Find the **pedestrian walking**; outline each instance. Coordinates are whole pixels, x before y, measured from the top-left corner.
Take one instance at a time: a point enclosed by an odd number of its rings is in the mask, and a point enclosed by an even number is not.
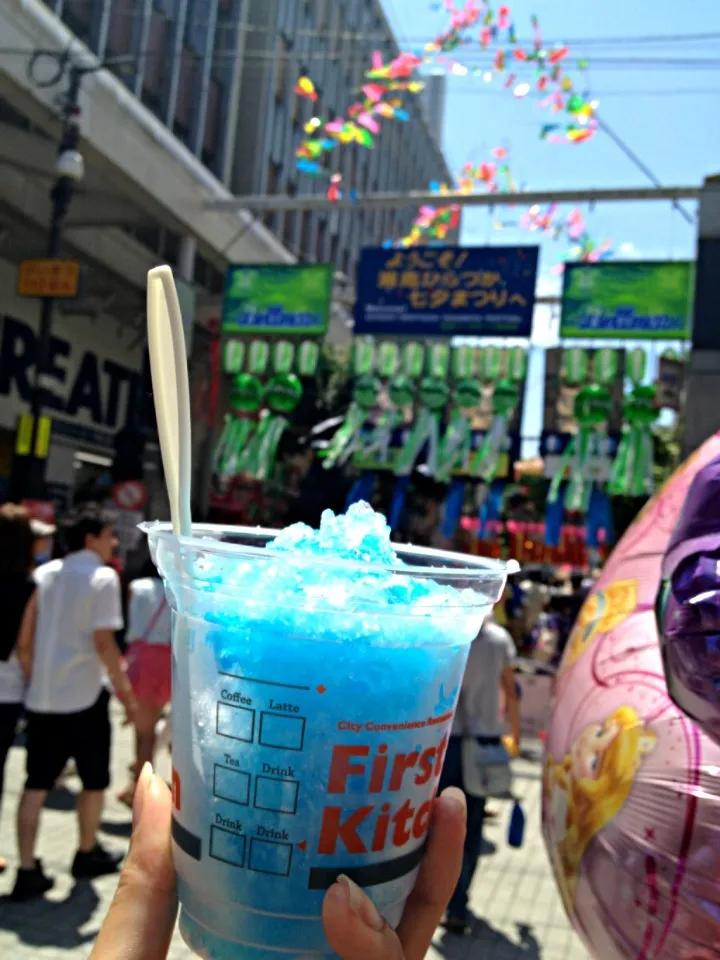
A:
[[[467,806],[467,828],[460,877],[450,900],[443,925],[452,933],[465,934],[469,928],[468,900],[470,887],[480,854],[486,809],[486,798],[469,793],[466,788],[463,767],[463,739],[472,736],[483,748],[499,751],[503,749],[500,703],[500,689],[504,692],[511,729],[509,753],[515,757],[519,752],[520,724],[519,704],[513,666],[515,647],[510,634],[489,617],[472,643],[439,784],[440,793],[448,787],[461,788],[465,794]]]
[[[113,515],[95,504],[83,504],[68,520],[63,530],[68,552],[63,560],[54,560],[35,571],[36,590],[25,609],[16,652],[30,680],[26,700],[27,722],[27,779],[18,811],[18,838],[20,862],[12,899],[27,900],[45,893],[53,884],[34,855],[42,808],[52,787],[69,759],[74,758],[83,789],[77,800],[80,842],[71,868],[74,878],[93,878],[117,871],[120,858],[110,854],[96,840],[106,790],[109,785],[111,733],[106,675],[130,714],[134,711],[134,698],[113,633],[122,627],[120,585],[117,573],[108,566],[117,543]]]
[[[0,809],[2,804],[4,770],[8,753],[14,741],[17,724],[22,710],[26,684],[26,679],[16,651],[18,637],[25,607],[35,589],[32,573],[34,562],[35,539],[27,511],[16,504],[5,504],[0,509],[0,608],[2,612],[2,622],[0,626]],[[0,873],[7,868],[7,860],[0,856]]]
[[[171,698],[171,618],[162,581],[152,560],[148,560],[141,577],[129,584],[127,674],[136,698],[135,727],[136,757],[131,781],[118,796],[119,800],[132,808],[137,779],[145,763],[153,763],[156,749],[156,728]]]

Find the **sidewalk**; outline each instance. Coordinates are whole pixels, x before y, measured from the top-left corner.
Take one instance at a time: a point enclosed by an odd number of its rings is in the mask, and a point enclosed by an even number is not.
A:
[[[438,933],[427,960],[584,960],[588,955],[571,930],[554,887],[540,834],[540,771],[537,763],[518,762],[516,789],[523,798],[527,821],[525,845],[521,850],[510,850],[505,843],[508,811],[501,805],[498,820],[489,821],[486,828],[486,849],[473,887],[472,908],[476,918],[472,937],[460,938]],[[68,873],[77,840],[72,794],[79,785],[72,777],[63,788],[52,795],[43,820],[40,854],[47,872],[56,878],[56,885],[45,900],[16,905],[5,899],[13,882],[15,866],[14,813],[23,782],[24,760],[22,749],[11,750],[6,777],[3,817],[0,827],[0,850],[10,861],[10,868],[0,878],[0,957],[9,960],[81,960],[87,958],[118,881],[113,877],[76,885]],[[126,851],[130,828],[130,813],[110,796],[103,821],[103,843],[113,850]],[[123,784],[131,757],[131,733],[115,722],[114,789]],[[193,956],[176,933],[169,960],[189,960]],[[159,772],[169,778],[169,761],[166,755],[160,758]]]

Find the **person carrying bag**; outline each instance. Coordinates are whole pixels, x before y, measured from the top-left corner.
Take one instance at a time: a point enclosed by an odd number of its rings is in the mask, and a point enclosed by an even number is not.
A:
[[[519,708],[512,664],[515,656],[515,647],[508,632],[488,618],[472,644],[438,789],[454,786],[464,790],[467,804],[467,827],[461,874],[447,910],[444,925],[448,931],[462,935],[469,931],[468,893],[481,849],[486,798],[512,798],[512,777],[510,767],[510,755],[517,753],[519,736]],[[510,750],[503,744],[500,714],[500,688],[504,691],[512,733]]]
[[[461,756],[463,787],[465,793],[477,798],[512,799],[512,773],[510,763],[510,755],[500,737],[473,736],[470,729],[464,695],[461,689],[458,706],[458,712],[463,729]]]

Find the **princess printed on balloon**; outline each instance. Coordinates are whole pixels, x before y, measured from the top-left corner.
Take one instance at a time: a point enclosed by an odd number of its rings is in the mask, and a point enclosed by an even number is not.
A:
[[[644,757],[654,749],[657,738],[651,729],[642,725],[633,707],[621,706],[603,722],[588,725],[576,738],[569,753],[557,765],[550,754],[546,759],[544,783],[556,842],[553,858],[564,902],[571,912],[579,866],[590,841],[615,817],[625,802]]]

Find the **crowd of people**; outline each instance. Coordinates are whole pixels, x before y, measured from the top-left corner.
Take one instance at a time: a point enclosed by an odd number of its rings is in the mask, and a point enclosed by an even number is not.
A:
[[[26,781],[16,814],[19,864],[11,898],[21,902],[42,896],[54,885],[35,853],[42,812],[49,793],[71,763],[83,787],[77,798],[79,836],[70,872],[77,879],[91,879],[119,871],[121,858],[103,848],[97,836],[110,773],[111,750],[110,687],[134,726],[136,755],[130,778],[117,797],[130,808],[147,785],[148,772],[158,745],[156,730],[169,705],[171,673],[171,618],[161,579],[149,558],[140,576],[127,584],[126,596],[113,560],[117,545],[114,514],[96,503],[80,505],[56,528],[32,519],[22,507],[9,503],[0,508],[0,588],[6,614],[0,632],[0,806],[4,765],[19,728],[25,727]],[[517,655],[538,646],[540,633],[551,624],[556,635],[551,658],[560,653],[586,585],[569,581],[561,587],[536,582],[512,583],[472,644],[438,791],[454,788],[465,795],[467,822],[460,874],[443,921],[450,933],[463,934],[469,930],[468,896],[481,848],[484,821],[495,814],[485,797],[468,790],[462,743],[469,737],[487,749],[500,745],[513,757],[520,750],[520,708],[513,664]],[[511,735],[503,737],[505,712]],[[0,871],[8,865],[0,858]]]
[[[155,727],[170,699],[170,616],[159,576],[149,560],[143,576],[129,584],[127,603],[126,657],[117,639],[124,626],[121,579],[112,564],[117,545],[114,514],[95,503],[80,505],[56,528],[32,519],[23,507],[9,503],[0,508],[0,589],[6,615],[0,631],[0,805],[2,801],[2,776],[9,750],[22,723],[26,742],[26,782],[17,812],[18,871],[10,898],[21,902],[41,896],[54,885],[35,853],[42,810],[49,793],[72,762],[83,787],[77,799],[79,837],[70,872],[77,879],[90,879],[117,872],[121,858],[108,852],[97,839],[105,792],[110,784],[111,736],[109,683],[135,727],[137,755],[131,778],[119,798],[131,807],[141,768],[155,754]],[[8,866],[3,857],[0,870]]]

